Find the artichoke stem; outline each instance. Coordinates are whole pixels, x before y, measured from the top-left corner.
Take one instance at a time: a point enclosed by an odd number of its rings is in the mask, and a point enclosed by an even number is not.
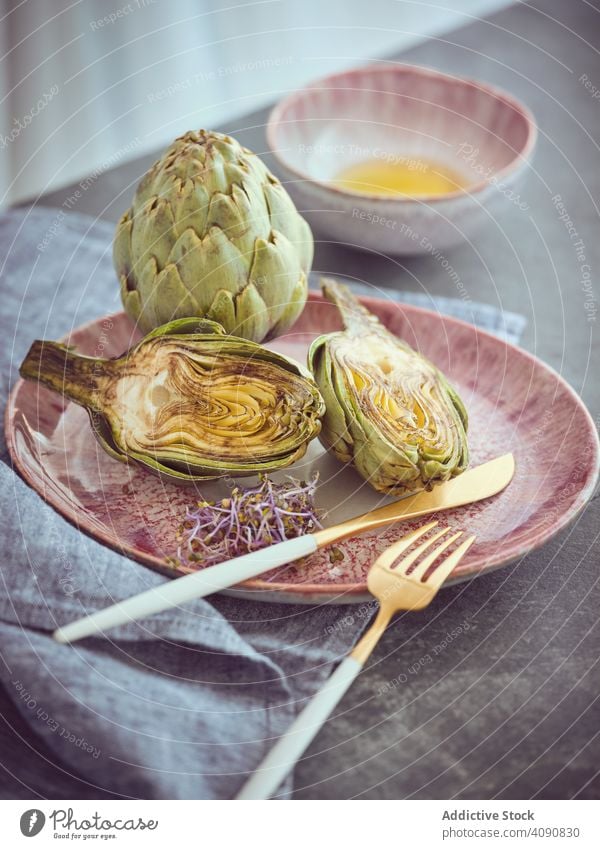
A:
[[[51,341],[35,340],[19,369],[21,377],[38,381],[72,400],[89,407],[98,408],[98,394],[107,377],[114,374],[113,361],[77,355],[66,346]]]
[[[367,330],[372,331],[377,328],[381,328],[380,321],[361,304],[347,287],[330,278],[321,278],[321,285],[323,293],[327,299],[337,307],[341,315],[345,329],[354,334],[362,334]]]

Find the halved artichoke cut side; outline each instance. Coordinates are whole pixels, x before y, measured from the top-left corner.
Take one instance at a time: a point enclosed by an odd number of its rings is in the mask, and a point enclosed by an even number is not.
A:
[[[285,468],[304,455],[309,441],[318,435],[324,404],[311,375],[297,363],[248,340],[227,336],[221,326],[208,320],[191,318],[175,321],[154,330],[122,357],[112,360],[101,360],[77,355],[59,343],[35,341],[21,368],[21,375],[41,382],[88,409],[94,433],[105,450],[118,460],[136,462],[179,483],[231,475],[244,476]]]
[[[461,473],[468,466],[467,413],[457,393],[434,365],[392,334],[356,300],[349,290],[334,281],[323,281],[324,295],[339,307],[346,329],[318,337],[309,350],[309,366],[326,403],[321,439],[342,462],[351,464],[378,491],[400,494],[432,485]]]

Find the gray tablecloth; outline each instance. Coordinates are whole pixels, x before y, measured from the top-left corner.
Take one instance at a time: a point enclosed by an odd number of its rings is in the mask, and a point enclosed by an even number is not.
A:
[[[71,647],[57,645],[49,635],[55,627],[116,600],[160,584],[164,578],[98,544],[62,519],[13,473],[3,437],[0,470],[0,677],[34,735],[39,735],[63,765],[97,789],[136,798],[231,798],[249,773],[357,637],[368,617],[348,608],[325,606],[314,608],[253,603],[215,596],[113,631],[107,639],[88,639]],[[18,377],[18,366],[34,338],[58,338],[86,320],[120,308],[111,260],[112,225],[59,211],[31,210],[0,216],[0,249],[2,302],[0,352],[3,407],[8,390]],[[410,299],[476,322],[516,342],[524,320],[471,302],[411,295]],[[289,793],[290,780],[280,794]]]

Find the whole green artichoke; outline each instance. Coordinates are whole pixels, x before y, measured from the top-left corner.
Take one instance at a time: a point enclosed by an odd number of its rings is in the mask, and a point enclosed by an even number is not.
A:
[[[331,280],[323,280],[322,285],[325,296],[337,306],[341,313],[345,330],[322,335],[312,343],[309,353],[309,365],[327,406],[320,438],[342,462],[351,464],[378,491],[400,494],[446,480],[464,471],[468,464],[467,413],[459,396],[440,371],[430,362],[392,334],[343,286]]]
[[[60,343],[37,340],[20,367],[20,376],[40,382],[88,409],[94,434],[107,453],[124,462],[134,462],[174,482],[182,483],[234,475],[251,475],[287,467],[305,454],[308,443],[319,433],[324,404],[315,383],[305,368],[284,356],[251,341],[227,335],[221,326],[209,320],[179,319],[154,330],[125,354],[117,359],[102,359],[79,355]]]
[[[299,214],[286,191],[257,156],[226,135],[202,130],[178,138],[140,181],[131,207],[119,220],[114,243],[114,264],[121,283],[122,301],[127,312],[145,332],[176,318],[199,316],[219,322],[227,332],[255,341],[274,337],[290,327],[302,311],[307,297],[307,277],[313,257],[313,240],[309,226]]]

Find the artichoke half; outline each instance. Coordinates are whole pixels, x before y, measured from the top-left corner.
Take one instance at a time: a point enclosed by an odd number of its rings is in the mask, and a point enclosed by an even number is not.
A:
[[[307,297],[307,277],[313,257],[313,240],[309,226],[299,214],[286,191],[257,156],[226,135],[202,130],[178,137],[140,181],[130,209],[120,218],[115,237],[113,255],[125,310],[144,332],[177,318],[198,316],[219,322],[228,333],[256,341],[277,336],[291,326],[302,311]]]
[[[398,494],[432,485],[461,473],[468,466],[467,413],[459,396],[440,371],[430,362],[392,334],[345,287],[331,280],[322,280],[323,294],[339,308],[346,329],[319,337],[312,343],[309,353],[309,365],[326,403],[321,439],[342,462],[351,464],[378,491]]]
[[[119,359],[99,359],[76,354],[61,343],[37,340],[32,346],[20,369],[21,376],[39,381],[88,409],[95,436],[110,455],[124,462],[133,461],[176,482],[190,482],[229,475],[249,475],[285,468],[304,455],[309,441],[319,434],[324,405],[314,381],[302,366],[251,341],[225,335],[222,326],[208,320],[180,319],[156,329]]]

